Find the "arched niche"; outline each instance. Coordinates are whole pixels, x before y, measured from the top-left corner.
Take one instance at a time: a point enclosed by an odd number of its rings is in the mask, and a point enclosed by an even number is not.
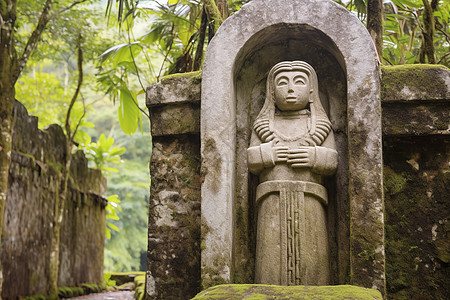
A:
[[[384,292],[384,246],[381,131],[381,110],[379,89],[380,73],[375,50],[368,32],[355,16],[332,1],[254,0],[225,21],[208,47],[203,68],[201,114],[202,192],[202,281],[204,286],[228,282],[252,283],[254,238],[252,188],[256,183],[246,170],[245,155],[252,123],[262,104],[266,74],[274,64],[283,60],[305,60],[315,68],[319,77],[320,97],[333,125],[339,150],[339,169],[337,175],[329,180],[327,185],[332,201],[328,210],[331,236],[330,241],[333,251],[332,282],[336,284],[347,283],[376,288]]]
[[[348,201],[347,192],[348,186],[347,139],[347,122],[346,117],[347,89],[345,61],[333,41],[322,32],[307,25],[301,24],[285,24],[281,23],[265,28],[250,38],[238,55],[234,68],[236,112],[236,174],[234,212],[234,241],[233,268],[235,275],[242,282],[249,282],[253,278],[255,246],[255,210],[254,195],[258,180],[256,176],[249,174],[247,167],[246,151],[250,141],[252,125],[264,102],[266,90],[266,81],[269,70],[278,62],[298,60],[305,61],[314,67],[318,76],[321,101],[333,125],[338,153],[340,154],[337,175],[327,180],[326,186],[329,193],[328,217],[329,241],[331,252],[331,284],[346,283],[346,271],[349,265],[348,240],[349,234]]]

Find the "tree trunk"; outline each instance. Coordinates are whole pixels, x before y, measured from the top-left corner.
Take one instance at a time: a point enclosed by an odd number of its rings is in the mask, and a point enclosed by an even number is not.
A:
[[[382,0],[367,0],[367,28],[371,36],[378,54],[378,58],[382,56],[383,42],[383,5]]]
[[[0,22],[0,249],[1,251],[1,238],[4,212],[7,195],[9,169],[11,162],[12,139],[13,119],[12,115],[15,98],[15,91],[14,86],[17,79],[13,79],[12,71],[16,66],[17,62],[14,45],[14,26],[16,19],[16,8],[17,4],[15,0],[0,0],[0,14],[1,18]],[[2,260],[0,251],[0,299],[1,299],[3,276]]]
[[[203,51],[206,34],[207,26],[207,15],[205,9],[206,8],[203,8],[201,20],[201,23],[199,31],[199,36],[198,43],[194,60],[193,69],[193,71],[197,71],[200,70],[202,62],[203,56]]]
[[[218,9],[223,20],[227,19],[229,15],[229,11],[228,2],[227,0],[215,0],[216,5]]]
[[[420,63],[425,63],[427,62],[431,64],[436,64],[434,54],[435,51],[433,42],[434,30],[435,25],[434,22],[434,10],[436,9],[437,1],[432,1],[432,5],[428,0],[423,0],[424,7],[423,16],[423,21],[424,25],[422,31],[422,42],[419,55],[419,59]]]
[[[59,189],[59,193],[55,200],[53,228],[53,234],[51,242],[50,268],[49,281],[49,293],[51,299],[58,299],[58,283],[59,267],[60,263],[59,259],[60,251],[60,239],[62,223],[63,223],[65,206],[67,200],[68,190],[68,186],[72,156],[73,139],[76,133],[79,123],[73,133],[71,130],[70,118],[73,107],[80,92],[83,80],[83,54],[81,46],[82,37],[80,33],[78,41],[78,56],[77,60],[78,72],[78,80],[77,87],[69,105],[65,120],[66,140],[66,164],[61,173],[60,183],[62,183],[62,188]],[[79,121],[80,123],[84,115],[83,115]]]
[[[205,10],[206,10],[210,24],[210,30],[212,26],[213,28],[213,33],[215,33],[221,24],[222,24],[223,20],[221,13],[218,8],[215,1],[213,0],[203,0]]]

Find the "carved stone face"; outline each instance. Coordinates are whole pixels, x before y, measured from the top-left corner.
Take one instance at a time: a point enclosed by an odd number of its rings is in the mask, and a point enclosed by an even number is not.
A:
[[[284,111],[291,111],[300,110],[306,108],[309,100],[310,94],[310,86],[309,79],[307,74],[300,71],[295,70],[291,71],[283,71],[279,73],[275,76],[274,83],[274,91],[275,103],[279,110]]]

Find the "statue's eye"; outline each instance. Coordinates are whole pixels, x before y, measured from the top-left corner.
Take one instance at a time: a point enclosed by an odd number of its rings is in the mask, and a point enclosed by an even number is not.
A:
[[[294,77],[294,84],[299,85],[304,85],[306,84],[306,80],[305,82],[304,78],[300,77],[296,77],[295,79]]]
[[[284,86],[288,84],[288,79],[286,78],[279,78],[277,82],[277,86]]]

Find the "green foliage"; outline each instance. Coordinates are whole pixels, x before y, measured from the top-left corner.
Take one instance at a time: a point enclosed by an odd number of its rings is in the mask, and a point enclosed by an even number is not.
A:
[[[56,13],[66,8],[74,2],[66,0],[54,2],[53,7],[52,17],[40,39],[38,47],[32,54],[16,85],[16,98],[24,104],[31,114],[38,116],[40,120],[39,125],[41,129],[53,123],[60,124],[64,129],[64,123],[69,103],[75,91],[78,80],[78,72],[76,64],[77,49],[74,47],[80,34],[83,36],[82,48],[84,59],[83,67],[84,71],[84,80],[80,96],[71,112],[70,124],[72,133],[78,125],[81,129],[73,139],[77,142],[86,139],[85,129],[94,125],[84,121],[85,110],[89,110],[90,104],[98,98],[93,83],[95,83],[93,71],[95,59],[101,52],[101,48],[110,44],[112,39],[99,33],[104,30],[100,7],[90,4],[97,1],[87,1],[61,13]],[[26,43],[39,19],[43,6],[42,1],[32,1],[20,0],[18,4],[18,21],[16,25],[16,47],[19,54],[24,48]]]
[[[422,0],[412,0],[408,1],[402,0],[385,1],[384,47],[383,54],[383,59],[388,63],[392,65],[403,64],[419,63],[420,54],[419,56],[420,49],[423,45],[423,33],[425,29],[424,18],[423,19],[424,6]],[[449,24],[450,6],[450,1],[438,1],[437,9],[434,13],[435,31],[434,40],[435,54],[437,63],[450,66],[450,57],[449,53],[450,45],[450,28]]]
[[[145,258],[147,246],[148,210],[147,204],[149,185],[148,163],[151,152],[151,140],[148,123],[143,128],[145,134],[126,135],[121,129],[118,123],[116,110],[107,99],[95,103],[91,108],[97,113],[90,113],[87,117],[88,121],[96,124],[95,128],[88,128],[87,133],[93,136],[98,136],[100,132],[105,132],[107,136],[113,137],[116,144],[126,147],[127,151],[120,156],[124,163],[115,166],[119,172],[112,172],[107,176],[108,184],[108,194],[117,194],[121,202],[119,207],[123,210],[116,214],[120,216],[119,220],[107,219],[120,228],[119,232],[111,230],[111,239],[105,241],[105,270],[116,271],[145,270]]]
[[[105,206],[106,214],[106,219],[114,220],[116,221],[120,220],[119,216],[117,215],[117,211],[122,211],[121,207],[119,205],[121,201],[119,200],[117,195],[112,195],[107,198],[108,203],[106,207]],[[111,230],[113,230],[117,232],[121,230],[114,224],[108,221],[106,223],[105,233],[105,237],[108,239],[112,238],[111,237]]]
[[[32,72],[35,74],[28,74],[22,77],[16,85],[16,96],[27,108],[29,113],[33,115],[40,115],[39,122],[40,129],[56,122],[62,124],[64,119],[65,115],[61,108],[66,101],[65,90],[60,81],[57,79],[56,74],[52,74],[39,72]],[[47,99],[48,102],[44,103]]]
[[[141,262],[141,256],[146,256],[147,242],[147,234],[148,210],[146,202],[149,184],[147,171],[139,161],[126,161],[127,167],[121,165],[119,173],[111,174],[108,179],[110,184],[110,191],[119,194],[122,200],[121,205],[122,211],[120,220],[116,222],[121,232],[112,232],[112,238],[106,242],[105,256],[105,267],[107,270],[118,271],[141,270],[145,269],[145,262]]]
[[[138,1],[124,0],[108,0],[106,10],[108,18],[115,13],[120,33],[119,44],[111,47],[103,52],[99,59],[99,72],[97,76],[99,87],[105,91],[115,103],[119,98],[120,104],[118,111],[121,128],[128,135],[134,134],[140,125],[142,131],[142,115],[144,111],[139,104],[139,95],[143,94],[148,83],[158,81],[163,75],[198,70],[202,60],[204,48],[214,34],[214,29],[205,22],[212,22],[211,18],[202,20],[204,9],[203,1],[197,0],[170,0],[166,2],[154,2],[150,4]],[[228,1],[232,11],[238,10],[246,1]]]
[[[114,142],[114,138],[110,137],[106,138],[102,132],[97,142],[91,142],[91,139],[89,135],[87,135],[85,141],[79,145],[79,149],[81,149],[84,151],[87,158],[94,163],[96,168],[101,170],[107,174],[111,172],[118,172],[118,170],[114,168],[107,166],[112,163],[115,164],[119,164],[124,162],[119,157],[127,150],[123,147],[113,147]]]
[[[383,51],[382,56],[384,63],[391,65],[421,63],[426,63],[420,60],[420,52],[422,47],[424,47],[424,32],[427,30],[424,22],[424,5],[422,0],[383,0],[384,14]],[[450,1],[438,0],[434,13],[435,33],[433,37],[433,42],[435,50],[436,63],[444,65],[448,67],[450,64],[450,29],[449,23],[450,7]],[[366,0],[333,0],[348,9],[357,13],[359,19],[364,23],[366,22]]]
[[[21,77],[15,87],[16,91],[16,98],[27,107],[28,113],[39,117],[39,128],[42,129],[51,124],[58,124],[64,128],[64,124],[67,111],[66,109],[60,109],[67,106],[71,96],[68,94],[68,90],[63,86],[61,81],[57,78],[56,74],[41,72],[35,70],[35,72],[24,75]],[[77,101],[74,106],[71,113],[70,121],[72,132],[79,125],[79,131],[75,137],[76,142],[87,137],[85,133],[81,128],[92,127],[95,125],[84,120],[85,109],[83,104]],[[50,64],[47,60],[46,65]]]
[[[344,0],[334,0],[334,1],[347,8],[348,10],[357,12],[358,17],[364,24],[366,20],[366,6],[367,0],[352,0],[348,1]]]

